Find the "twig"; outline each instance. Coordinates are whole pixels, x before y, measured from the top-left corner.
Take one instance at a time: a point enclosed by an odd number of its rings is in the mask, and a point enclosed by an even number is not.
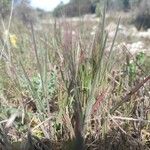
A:
[[[117,123],[114,117],[112,117],[109,113],[108,116],[118,127],[124,134],[127,134],[125,130]]]
[[[125,120],[129,121],[133,121],[140,122],[150,123],[150,120],[136,119],[137,118],[126,117],[116,116],[112,116],[113,119],[123,120],[127,121]]]
[[[148,76],[142,81],[133,88],[127,95],[123,97],[121,101],[116,104],[116,106],[115,106],[110,110],[110,114],[112,114],[124,103],[129,101],[132,95],[136,93],[146,82],[150,80],[150,75]]]

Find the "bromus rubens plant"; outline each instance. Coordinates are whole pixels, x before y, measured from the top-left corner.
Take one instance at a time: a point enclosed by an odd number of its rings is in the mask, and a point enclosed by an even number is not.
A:
[[[69,18],[59,18],[51,19],[51,24],[43,22],[36,25],[31,22],[26,26],[17,20],[12,20],[8,35],[7,40],[1,33],[0,36],[0,47],[2,50],[0,53],[0,149],[5,150],[61,150],[87,150],[100,149],[104,150],[121,149],[126,150],[128,144],[131,149],[148,149],[149,134],[150,125],[149,104],[149,85],[150,75],[147,71],[148,65],[145,64],[147,56],[142,53],[132,56],[126,53],[122,54],[118,56],[116,49],[117,36],[121,19],[116,22],[116,29],[113,37],[109,38],[106,26],[108,24],[106,14],[106,7],[107,3],[105,3],[102,15],[97,22],[91,22],[80,17],[75,21]],[[91,34],[91,24],[95,25],[95,32]],[[3,26],[6,24],[6,20],[2,20]],[[0,32],[4,32],[2,27]]]

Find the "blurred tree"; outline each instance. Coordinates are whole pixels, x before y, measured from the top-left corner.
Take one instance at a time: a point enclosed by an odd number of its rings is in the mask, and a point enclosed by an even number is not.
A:
[[[70,0],[70,3],[65,5],[60,5],[55,9],[53,13],[55,17],[56,16],[61,16],[62,14],[68,16],[77,16],[89,13],[93,13],[91,12],[95,13],[96,4],[95,6],[91,4],[95,4],[91,1],[93,0]]]
[[[0,0],[0,16],[1,14],[2,18],[6,18],[4,17],[7,16],[10,10],[11,2],[11,0]]]
[[[36,9],[38,16],[38,17],[43,18],[45,15],[45,11],[43,9],[37,8]]]
[[[13,5],[14,6],[12,7],[17,8],[21,6],[22,7],[23,6],[24,7],[29,6],[30,0],[0,0],[0,15],[1,15],[3,19],[8,15],[9,15],[12,3]]]
[[[128,11],[130,8],[130,4],[129,0],[123,0],[123,5],[124,11]]]
[[[30,5],[30,1],[28,0],[22,0],[19,5],[16,6],[14,11],[14,15],[25,23],[34,22],[36,21],[36,15],[37,17],[36,13],[36,9],[35,11]]]
[[[64,3],[61,1],[59,5],[54,9],[53,14],[55,17],[58,17],[63,14],[63,11],[65,7],[64,8]]]

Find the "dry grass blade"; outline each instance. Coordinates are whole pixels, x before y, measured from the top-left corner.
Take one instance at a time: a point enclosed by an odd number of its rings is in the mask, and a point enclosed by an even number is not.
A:
[[[97,97],[96,101],[93,106],[92,110],[92,114],[94,114],[98,109],[101,105],[101,104],[103,101],[107,92],[107,89],[105,90]]]
[[[31,24],[32,37],[33,41],[34,49],[37,62],[38,72],[39,70],[41,80],[42,82],[43,94],[44,92],[44,83],[43,78],[42,69],[39,58],[38,53],[36,42],[34,30],[32,22]]]
[[[139,122],[150,123],[150,120],[146,120],[133,118],[128,117],[116,116],[114,116],[110,117],[117,120],[130,121]]]

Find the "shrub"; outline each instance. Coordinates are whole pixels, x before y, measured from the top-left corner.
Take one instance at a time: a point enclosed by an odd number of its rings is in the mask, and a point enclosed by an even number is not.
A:
[[[57,17],[64,15],[70,17],[72,17],[82,15],[91,13],[95,13],[96,5],[97,4],[94,4],[88,0],[84,1],[74,2],[70,2],[69,4],[64,5],[60,5],[54,10],[53,15]]]
[[[142,29],[146,30],[146,29],[150,28],[150,1],[148,0],[142,0],[144,1],[140,1],[142,2],[140,3],[136,18],[134,22],[135,25],[138,30]]]

